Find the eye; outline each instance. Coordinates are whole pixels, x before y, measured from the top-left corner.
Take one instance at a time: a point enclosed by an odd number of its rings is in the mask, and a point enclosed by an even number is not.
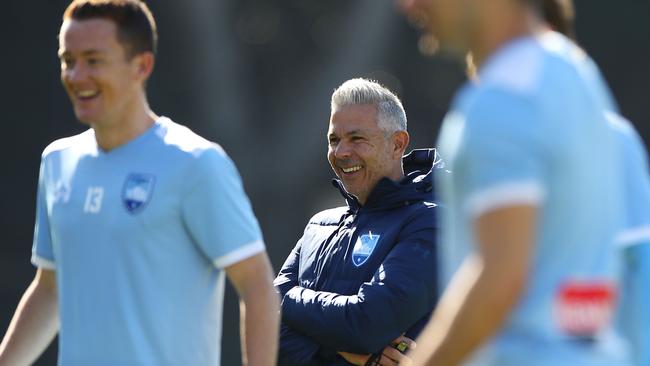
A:
[[[101,60],[99,58],[93,57],[91,57],[87,59],[87,62],[89,66],[95,66],[101,63]]]
[[[73,68],[74,66],[74,59],[73,59],[70,57],[62,57],[60,60],[62,69],[66,69]]]
[[[360,142],[365,141],[365,138],[364,138],[360,136],[353,136],[352,138],[351,136],[351,141],[356,142]]]
[[[330,146],[336,146],[334,145],[338,144],[339,140],[337,137],[329,137],[328,140]]]

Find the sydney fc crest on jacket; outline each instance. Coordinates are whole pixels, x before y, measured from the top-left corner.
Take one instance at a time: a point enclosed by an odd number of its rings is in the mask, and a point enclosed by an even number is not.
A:
[[[352,258],[354,265],[358,267],[364,264],[372,253],[378,242],[380,238],[380,235],[376,234],[373,235],[372,232],[368,232],[368,234],[364,234],[359,236],[353,249]]]

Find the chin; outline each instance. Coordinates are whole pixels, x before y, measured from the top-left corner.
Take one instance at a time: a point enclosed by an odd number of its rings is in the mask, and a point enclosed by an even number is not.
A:
[[[86,125],[90,125],[94,123],[97,119],[92,113],[88,113],[84,111],[81,111],[75,110],[75,115],[77,120],[81,123]]]
[[[90,126],[93,122],[90,119],[83,116],[81,116],[77,115],[77,120],[82,124]]]
[[[346,182],[342,180],[343,184],[344,187],[347,192],[351,194],[356,195],[357,193],[350,185],[345,183]]]
[[[358,190],[350,189],[346,188],[347,192],[353,195],[358,198],[361,192],[357,191]]]

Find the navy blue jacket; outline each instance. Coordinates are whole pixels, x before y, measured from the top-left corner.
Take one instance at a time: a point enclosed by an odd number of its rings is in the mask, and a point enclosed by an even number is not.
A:
[[[282,322],[279,365],[349,365],[335,352],[340,351],[368,354],[380,351],[394,339],[404,333],[414,339],[426,323],[437,300],[436,240],[437,230],[432,189],[433,169],[436,165],[435,149],[414,150],[403,159],[406,177],[397,183],[384,177],[370,194],[365,205],[360,206],[355,197],[346,192],[340,180],[333,181],[346,200],[347,206],[326,210],[317,214],[309,221],[301,238],[285,262],[274,284],[282,297]]]

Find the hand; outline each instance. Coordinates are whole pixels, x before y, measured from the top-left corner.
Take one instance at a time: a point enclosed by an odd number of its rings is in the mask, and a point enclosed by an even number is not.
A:
[[[416,342],[408,337],[400,336],[391,342],[391,345],[385,347],[378,361],[378,365],[385,366],[392,366],[399,365],[408,366],[412,365],[411,359],[404,354],[403,354],[394,347],[395,346],[402,342],[408,344],[409,350],[416,348]],[[366,364],[371,355],[356,354],[345,352],[338,352],[346,361],[352,364],[362,366]]]

